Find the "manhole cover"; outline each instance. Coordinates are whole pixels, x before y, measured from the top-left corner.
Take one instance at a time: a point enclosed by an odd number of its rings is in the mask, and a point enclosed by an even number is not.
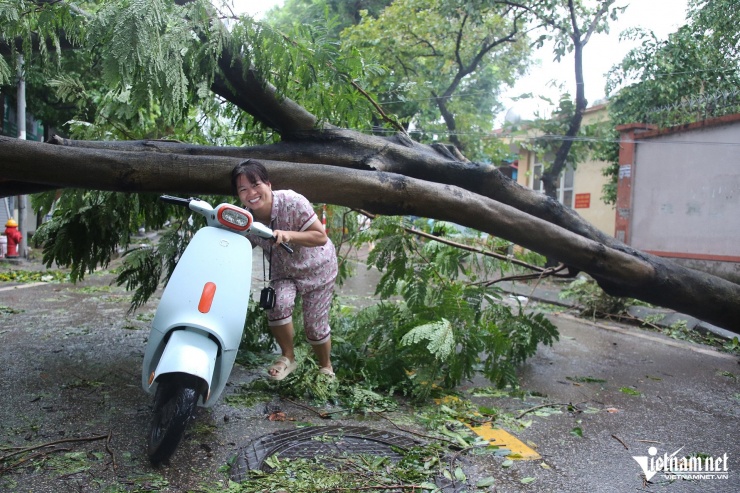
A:
[[[393,461],[399,461],[403,456],[397,449],[403,451],[422,444],[407,437],[382,430],[355,426],[314,426],[304,428],[280,431],[263,436],[240,448],[231,468],[230,474],[232,481],[241,482],[249,480],[249,470],[260,470],[268,473],[273,471],[266,462],[269,457],[278,454],[281,459],[309,459],[317,457],[345,457],[349,455],[369,455],[379,457],[387,457]],[[464,486],[451,484],[449,480],[440,476],[435,482],[443,491],[453,493],[465,491]]]

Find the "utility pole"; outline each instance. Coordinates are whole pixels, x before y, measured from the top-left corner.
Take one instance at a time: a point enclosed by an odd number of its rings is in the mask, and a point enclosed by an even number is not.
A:
[[[18,138],[26,141],[26,100],[25,89],[24,60],[23,55],[19,55],[18,60],[18,75],[17,98],[17,116]],[[25,258],[27,255],[26,199],[28,198],[24,195],[17,196],[18,210],[18,229],[22,235],[18,253],[20,258]]]

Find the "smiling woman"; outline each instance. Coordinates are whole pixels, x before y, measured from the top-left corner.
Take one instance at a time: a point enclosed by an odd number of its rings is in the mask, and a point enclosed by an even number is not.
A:
[[[275,235],[274,242],[251,235],[247,235],[253,245],[262,247],[265,259],[270,263],[270,287],[275,293],[269,306],[263,306],[268,312],[268,324],[281,350],[281,354],[268,370],[268,377],[273,380],[282,380],[296,369],[297,365],[293,342],[294,332],[292,317],[296,295],[301,294],[305,336],[317,357],[320,374],[333,380],[334,374],[330,356],[331,348],[331,330],[329,326],[329,314],[337,270],[336,251],[311,205],[305,197],[291,190],[273,190],[266,167],[254,159],[248,159],[235,167],[232,172],[232,187],[242,204],[250,210],[256,220],[270,227]],[[272,246],[291,243],[294,253],[288,254]]]

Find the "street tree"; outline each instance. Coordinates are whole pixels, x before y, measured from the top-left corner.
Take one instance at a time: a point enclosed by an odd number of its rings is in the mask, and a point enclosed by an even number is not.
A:
[[[524,12],[520,9],[490,1],[396,0],[376,17],[364,13],[360,23],[343,31],[343,44],[358,48],[365,55],[382,61],[388,72],[369,80],[369,90],[378,95],[384,110],[396,114],[415,139],[424,143],[439,141],[451,143],[469,159],[495,161],[501,152],[499,143],[489,137],[493,127],[493,116],[502,109],[497,97],[504,87],[512,85],[517,77],[523,74],[530,51],[529,42],[524,26]]]
[[[380,15],[384,8],[391,4],[393,0],[357,0],[350,2],[342,0],[286,0],[282,6],[273,8],[265,15],[265,19],[271,26],[284,32],[292,31],[296,26],[324,26],[332,31],[333,37],[338,41],[342,30],[357,24],[361,21],[363,12],[372,17]]]
[[[585,81],[583,71],[583,60],[585,47],[594,33],[608,32],[609,20],[615,20],[625,7],[614,6],[615,0],[603,0],[593,1],[571,0],[564,2],[557,0],[535,1],[529,2],[502,0],[505,4],[515,6],[527,12],[532,22],[540,29],[544,30],[536,42],[540,47],[547,41],[554,43],[554,58],[558,61],[567,56],[572,56],[575,81],[575,90],[572,96],[562,98],[553,119],[546,122],[540,122],[540,127],[551,129],[555,127],[562,130],[556,134],[563,137],[557,140],[538,141],[536,145],[538,151],[545,159],[545,165],[541,178],[545,194],[553,199],[557,199],[557,190],[560,178],[568,163],[573,166],[577,164],[570,152],[580,131],[584,113],[588,104],[585,95]]]
[[[740,83],[740,33],[737,28],[740,16],[734,2],[727,0],[692,0],[687,11],[686,23],[664,40],[658,39],[653,32],[642,29],[633,29],[623,33],[623,37],[641,42],[639,46],[631,50],[620,63],[610,70],[607,81],[607,94],[611,96],[610,115],[619,123],[653,123],[665,126],[690,122],[703,115],[694,108],[662,115],[661,108],[673,107],[677,111],[679,103],[695,99],[706,99],[709,107],[714,102],[709,98],[728,92],[736,91]],[[710,108],[710,112],[722,111],[721,104],[722,100],[718,98],[720,108]]]
[[[227,30],[206,2],[95,2],[93,14],[77,18],[68,11],[66,30],[77,29],[77,49],[94,51],[99,61],[90,70],[104,70],[107,92],[100,90],[102,108],[123,106],[88,125],[99,134],[96,140],[53,139],[55,145],[0,138],[0,195],[64,188],[133,192],[228,195],[230,169],[247,156],[265,161],[277,188],[293,188],[313,201],[336,204],[387,215],[414,215],[450,221],[504,238],[591,274],[608,293],[633,297],[678,310],[735,331],[740,317],[740,286],[633,249],[598,231],[569,209],[502,176],[494,167],[465,160],[447,146],[414,142],[403,129],[390,136],[367,134],[351,129],[357,115],[367,115],[376,108],[350,75],[364,69],[359,53],[332,58],[320,50],[316,59],[307,56],[312,47],[273,36],[245,18]],[[64,213],[75,219],[78,233],[66,259],[88,268],[105,261],[123,239],[127,224],[109,224],[94,213],[101,204],[80,200],[86,206],[75,212],[73,203]],[[185,139],[204,107],[213,100],[250,117],[250,144],[241,146],[191,143]],[[134,122],[139,120],[172,126],[159,128],[160,136],[181,136],[181,142],[157,140],[103,140],[116,122]],[[47,14],[71,6],[60,2],[22,2],[22,15]],[[133,205],[116,194],[117,203],[106,203],[106,211],[113,215],[128,208],[134,216],[150,208],[145,198]],[[137,28],[146,30],[150,45],[132,45]],[[6,39],[6,45],[15,46],[15,38]],[[146,8],[155,3],[156,15]],[[165,36],[167,47],[159,44]]]

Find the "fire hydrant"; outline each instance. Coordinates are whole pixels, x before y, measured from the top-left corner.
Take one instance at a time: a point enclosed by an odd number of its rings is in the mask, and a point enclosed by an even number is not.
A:
[[[18,257],[18,246],[22,239],[22,233],[18,229],[18,225],[16,221],[11,218],[6,223],[6,228],[4,232],[7,238],[7,252],[6,257]]]

